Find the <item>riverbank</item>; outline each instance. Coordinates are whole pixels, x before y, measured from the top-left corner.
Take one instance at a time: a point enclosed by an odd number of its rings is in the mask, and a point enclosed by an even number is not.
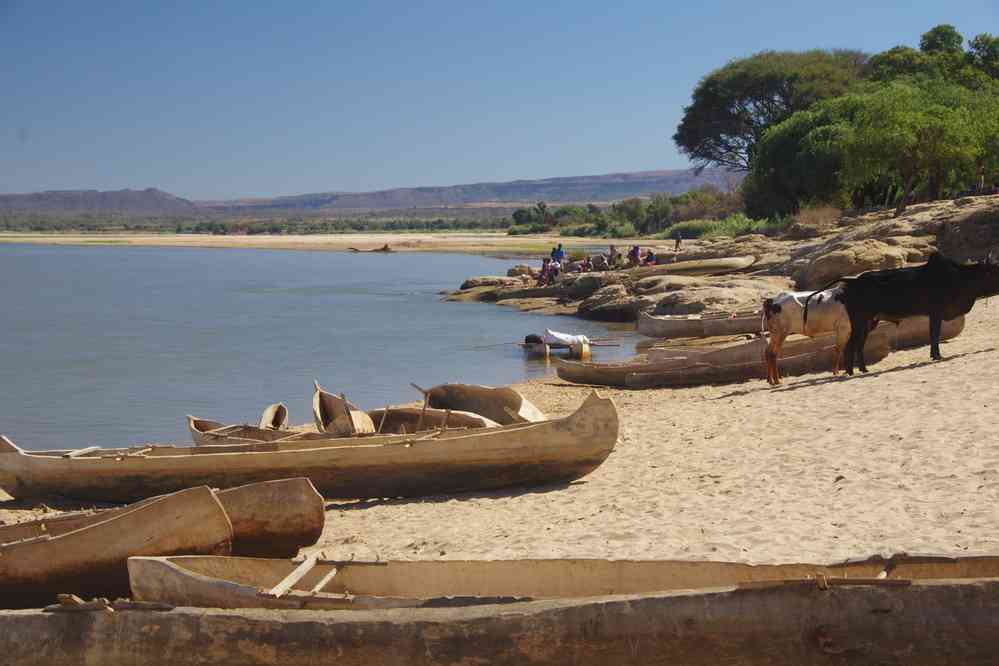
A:
[[[180,234],[78,233],[7,233],[0,233],[0,243],[21,243],[55,245],[91,245],[296,250],[305,251],[348,251],[352,248],[367,250],[379,248],[386,244],[397,252],[441,252],[475,254],[499,257],[540,257],[546,255],[553,246],[561,242],[571,251],[606,244],[604,240],[583,238],[567,239],[555,235],[513,236],[498,232],[396,233],[321,234],[313,235],[232,235]]]

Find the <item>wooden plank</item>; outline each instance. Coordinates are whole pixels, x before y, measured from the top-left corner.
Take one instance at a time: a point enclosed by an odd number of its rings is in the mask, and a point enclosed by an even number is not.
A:
[[[97,446],[88,447],[74,450],[62,455],[63,458],[74,458],[86,455],[92,453],[101,449],[101,447]]]
[[[310,591],[313,593],[317,593],[321,592],[324,587],[335,577],[338,572],[338,568],[335,566],[333,566],[330,572],[325,575],[316,585],[312,587]]]
[[[267,592],[267,596],[271,596],[278,598],[282,596],[286,593],[307,574],[314,568],[319,557],[315,554],[308,557],[281,581]]]

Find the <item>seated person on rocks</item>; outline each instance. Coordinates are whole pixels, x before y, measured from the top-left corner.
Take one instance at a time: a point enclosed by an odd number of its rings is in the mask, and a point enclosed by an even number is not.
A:
[[[592,258],[592,270],[599,271],[605,271],[610,269],[610,265],[606,257],[602,254],[598,254]]]
[[[641,262],[641,253],[640,246],[634,245],[629,251],[627,257],[628,265],[629,267],[638,266]]]
[[[657,261],[657,258],[653,250],[650,248],[645,256],[644,261],[644,265],[656,265]]]
[[[542,286],[547,285],[550,268],[551,258],[544,258],[543,260],[541,269],[538,275],[536,285],[538,286]]]
[[[549,263],[548,274],[548,278],[547,285],[553,285],[558,278],[561,271],[561,264],[557,261],[553,260]]]

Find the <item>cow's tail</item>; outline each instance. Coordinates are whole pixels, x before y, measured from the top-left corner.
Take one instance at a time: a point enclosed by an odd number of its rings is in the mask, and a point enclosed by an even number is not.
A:
[[[809,301],[810,303],[811,298],[838,283],[844,283],[855,278],[840,277],[815,290],[806,297],[803,312],[803,323],[802,330],[804,331],[807,324]]]

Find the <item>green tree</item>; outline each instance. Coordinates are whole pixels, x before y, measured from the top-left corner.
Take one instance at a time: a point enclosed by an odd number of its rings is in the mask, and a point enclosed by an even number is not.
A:
[[[638,230],[644,234],[648,234],[657,233],[669,227],[672,223],[673,211],[673,207],[671,199],[668,194],[655,194],[647,204],[644,225]]]
[[[844,94],[858,83],[865,68],[866,56],[856,51],[826,51],[816,50],[802,53],[768,51],[734,61],[712,72],[701,80],[693,92],[691,105],[685,107],[683,117],[673,138],[680,151],[687,154],[699,169],[713,164],[744,172],[750,168],[757,142],[768,128],[782,121],[795,112],[807,109],[818,101]]]
[[[944,53],[963,54],[963,46],[964,38],[956,29],[953,25],[947,24],[941,24],[933,28],[921,36],[920,43],[920,50],[926,53]]]
[[[851,131],[844,139],[844,182],[857,188],[886,175],[896,178],[901,186],[901,195],[895,215],[903,213],[918,181],[922,179],[928,182],[931,198],[949,170],[971,171],[980,150],[980,138],[975,130],[969,109],[960,104],[968,98],[953,87],[926,89],[909,84],[895,82],[863,97]]]
[[[982,33],[969,42],[969,56],[973,65],[993,78],[999,78],[999,38],[988,33]]]

